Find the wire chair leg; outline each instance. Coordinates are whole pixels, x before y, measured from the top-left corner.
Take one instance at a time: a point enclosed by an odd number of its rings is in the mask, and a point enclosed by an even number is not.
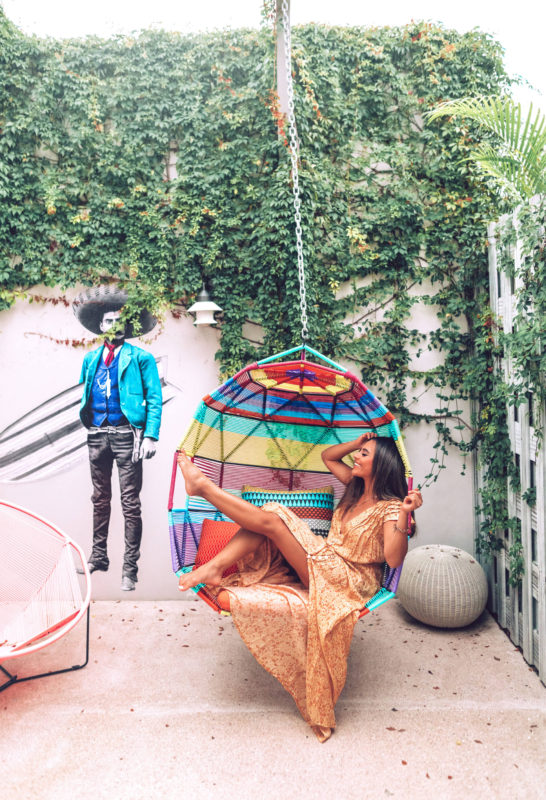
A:
[[[81,669],[87,665],[89,660],[89,642],[90,620],[90,606],[88,606],[86,617],[86,633],[85,656],[85,660],[82,664],[74,665],[70,667],[19,678],[12,674],[0,664],[0,669],[9,679],[0,685],[0,692],[6,689],[13,684],[64,673]]]

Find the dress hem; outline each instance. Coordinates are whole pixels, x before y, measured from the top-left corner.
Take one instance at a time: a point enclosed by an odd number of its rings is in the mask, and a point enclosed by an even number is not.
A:
[[[279,676],[272,669],[262,662],[259,651],[254,648],[237,623],[236,614],[236,610],[234,614],[232,604],[232,618],[235,625],[242,640],[249,651],[263,669],[279,682],[290,695],[303,719],[316,735],[320,743],[323,743],[329,739],[335,729],[335,726],[321,726],[310,721],[306,709],[300,705],[291,689],[286,687]],[[236,592],[230,592],[230,587],[223,587],[235,601],[235,606],[237,602]],[[261,584],[264,586],[268,584]]]

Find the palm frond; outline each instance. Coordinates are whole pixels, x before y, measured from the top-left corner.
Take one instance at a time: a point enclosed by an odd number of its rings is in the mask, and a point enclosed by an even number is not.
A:
[[[496,179],[506,188],[510,188],[523,197],[530,197],[545,190],[544,181],[536,171],[531,172],[521,163],[521,159],[509,154],[502,154],[495,148],[488,144],[481,144],[475,149],[471,159],[476,164],[485,172]]]
[[[489,145],[482,144],[477,147],[471,157],[482,169],[502,182],[510,184],[522,197],[530,197],[546,190],[546,116],[538,109],[534,114],[532,103],[523,119],[521,106],[508,97],[490,97],[480,96],[462,98],[442,103],[425,115],[427,123],[444,116],[472,119],[500,139],[500,146],[495,149]]]

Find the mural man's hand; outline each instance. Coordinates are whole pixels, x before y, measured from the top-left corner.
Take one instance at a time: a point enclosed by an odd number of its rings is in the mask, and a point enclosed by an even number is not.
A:
[[[147,438],[143,438],[141,446],[139,455],[140,459],[147,459],[151,458],[155,455],[156,451],[157,444],[155,440],[145,437]]]

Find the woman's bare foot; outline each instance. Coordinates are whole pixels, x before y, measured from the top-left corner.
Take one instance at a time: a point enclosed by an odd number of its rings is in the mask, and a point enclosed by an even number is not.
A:
[[[189,573],[181,575],[179,579],[179,591],[185,591],[201,583],[212,587],[220,585],[223,573],[223,568],[215,566],[213,562],[208,562]]]
[[[184,479],[186,491],[189,496],[203,496],[203,491],[209,480],[191,461],[184,450],[178,452],[177,461]]]

